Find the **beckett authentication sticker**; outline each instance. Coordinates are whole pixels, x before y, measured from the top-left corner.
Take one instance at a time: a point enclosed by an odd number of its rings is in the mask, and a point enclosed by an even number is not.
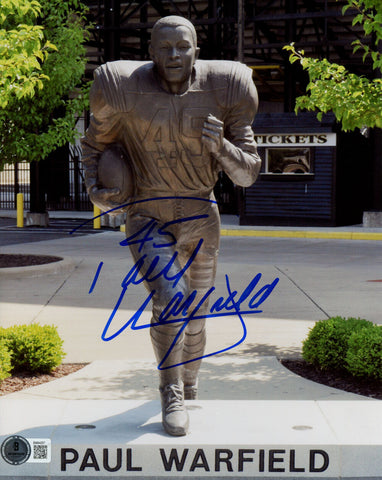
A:
[[[14,465],[19,465],[25,463],[29,458],[31,454],[31,447],[26,439],[18,435],[14,435],[5,439],[1,446],[1,454],[3,459],[8,463]]]

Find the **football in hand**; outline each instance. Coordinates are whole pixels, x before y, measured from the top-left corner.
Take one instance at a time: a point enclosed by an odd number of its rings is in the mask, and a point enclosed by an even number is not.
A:
[[[121,192],[113,196],[109,199],[121,205],[128,202],[134,194],[134,182],[132,170],[127,155],[120,145],[112,144],[106,148],[99,159],[98,168],[98,180],[99,188],[118,188]]]

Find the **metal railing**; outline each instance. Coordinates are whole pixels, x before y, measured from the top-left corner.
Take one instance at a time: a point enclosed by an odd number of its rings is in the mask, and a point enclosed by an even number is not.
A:
[[[83,169],[81,159],[82,153],[79,145],[70,145],[68,158],[64,166],[67,171],[65,176],[67,183],[64,194],[58,199],[54,199],[50,197],[49,193],[45,193],[47,210],[67,210],[88,211],[92,211],[92,205],[88,198],[85,186]],[[26,161],[13,164],[6,164],[4,168],[0,173],[0,209],[16,209],[17,205],[17,193],[23,193],[24,197],[24,209],[30,209],[30,165]],[[61,171],[56,170],[54,161],[51,161],[49,167],[49,182],[54,181],[62,174],[62,164],[60,165]]]
[[[30,204],[30,172],[29,163],[25,162],[21,162],[13,164],[6,164],[0,174],[0,209],[15,209],[17,204],[17,193],[23,193],[24,199],[24,208],[29,208]]]

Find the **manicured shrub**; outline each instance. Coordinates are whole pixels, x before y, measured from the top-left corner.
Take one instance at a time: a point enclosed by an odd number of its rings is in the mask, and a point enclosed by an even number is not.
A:
[[[373,323],[364,319],[354,318],[333,317],[327,320],[323,320],[316,323],[314,327],[311,329],[307,338],[303,343],[302,353],[304,358],[307,362],[317,366],[323,370],[330,369],[345,369],[347,365],[345,358],[347,353],[349,339],[351,334],[365,328],[371,328]]]
[[[10,373],[12,368],[11,363],[11,353],[7,347],[5,343],[5,342],[0,340],[0,382],[7,378],[12,374]]]
[[[56,366],[60,365],[65,354],[62,348],[63,342],[60,337],[55,326],[49,325],[42,326],[35,323],[30,325],[21,325],[0,329],[0,342],[2,339],[12,354],[12,366],[13,370],[26,370],[33,372],[50,373]]]
[[[351,334],[348,344],[348,349],[346,357],[347,368],[350,373],[355,376],[363,376],[372,378],[382,380],[382,326],[373,325],[373,327],[360,330]]]

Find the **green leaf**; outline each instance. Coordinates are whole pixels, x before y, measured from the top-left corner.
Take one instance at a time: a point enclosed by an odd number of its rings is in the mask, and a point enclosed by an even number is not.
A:
[[[83,79],[86,61],[86,51],[83,45],[89,28],[84,24],[84,13],[86,8],[80,1],[42,0],[1,0],[1,10],[0,19],[5,18],[7,28],[0,28],[0,135],[1,163],[5,162],[12,163],[21,159],[29,161],[38,160],[46,156],[58,146],[76,138],[75,122],[78,113],[84,109],[88,103],[88,86],[83,84]],[[40,11],[42,16],[37,17]]]

